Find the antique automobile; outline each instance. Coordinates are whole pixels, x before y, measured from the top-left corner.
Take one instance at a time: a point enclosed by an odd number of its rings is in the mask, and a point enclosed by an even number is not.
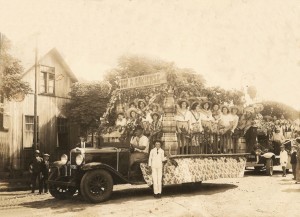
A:
[[[274,166],[280,166],[280,158],[279,153],[274,153],[273,150],[274,150],[271,146],[270,150],[267,148],[263,149],[257,149],[254,155],[254,153],[253,153],[247,156],[247,159],[246,168],[253,167],[254,167],[254,170],[259,171],[265,171],[267,176],[273,176]],[[291,140],[287,140],[283,143],[285,146],[288,153],[291,149]],[[286,168],[287,172],[291,169],[290,158],[290,154]]]
[[[104,147],[99,149],[91,148],[77,148],[71,150],[69,156],[65,155],[61,155],[61,160],[53,163],[48,181],[50,194],[57,199],[66,199],[70,198],[78,192],[87,202],[98,203],[107,200],[111,196],[114,185],[130,183],[131,185],[144,184],[152,185],[151,173],[149,172],[147,164],[142,162],[136,162],[137,165],[134,172],[129,171],[129,165],[130,149],[126,147]],[[164,166],[164,170],[163,184],[168,185],[190,183],[198,183],[207,180],[222,178],[230,178],[243,177],[246,159],[244,154],[196,154],[192,155],[172,155]]]

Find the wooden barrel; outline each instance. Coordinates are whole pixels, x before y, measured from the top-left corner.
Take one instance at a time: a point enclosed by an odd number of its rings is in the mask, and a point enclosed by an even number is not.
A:
[[[164,143],[164,148],[165,152],[170,154],[173,155],[177,154],[178,144],[177,140],[177,136],[176,133],[163,133],[162,140]]]
[[[178,143],[176,142],[165,142],[164,149],[166,154],[175,155],[177,155],[178,151],[177,152]]]
[[[162,132],[165,133],[175,133],[176,131],[176,121],[174,120],[174,116],[168,116],[170,117],[164,116],[162,119]]]
[[[165,98],[163,106],[164,113],[174,113],[175,111],[175,102],[174,98],[172,94],[170,94]]]
[[[162,140],[162,141],[167,142],[177,142],[177,137],[176,133],[163,133]]]
[[[246,153],[246,141],[244,137],[240,137],[238,140],[237,149],[237,153]]]

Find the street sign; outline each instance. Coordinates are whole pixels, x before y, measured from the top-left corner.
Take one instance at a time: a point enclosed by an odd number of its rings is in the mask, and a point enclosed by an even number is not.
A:
[[[158,85],[162,84],[167,83],[167,81],[166,74],[161,72],[162,73],[158,73],[140,76],[123,79],[120,80],[120,90],[128,89],[133,88],[137,88],[149,86]]]

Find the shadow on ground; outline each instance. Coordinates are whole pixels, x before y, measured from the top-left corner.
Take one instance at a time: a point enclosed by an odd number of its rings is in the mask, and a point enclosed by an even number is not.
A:
[[[296,189],[288,189],[282,190],[282,192],[293,193],[300,193],[300,188]]]
[[[89,204],[85,202],[81,196],[77,195],[71,199],[67,200],[60,200],[53,198],[43,200],[39,201],[33,201],[21,203],[20,206],[31,208],[41,209],[50,208],[56,210],[55,214],[56,213],[73,212],[78,212],[84,210],[89,207],[94,206],[98,206],[111,204],[115,204],[127,201],[137,201],[148,200],[153,198],[153,191],[148,187],[143,188],[133,188],[121,190],[114,191],[111,196],[110,200],[100,204]],[[231,189],[237,188],[238,186],[231,184],[220,184],[204,183],[200,184],[199,183],[195,184],[189,184],[181,185],[165,186],[163,189],[163,198],[167,198],[180,196],[197,195],[211,195],[221,193]]]
[[[249,169],[250,170],[245,170],[244,176],[246,177],[251,176],[267,176],[265,170],[257,171]],[[280,170],[274,170],[273,172],[273,176],[282,176],[282,171]],[[290,172],[287,174],[291,174]]]

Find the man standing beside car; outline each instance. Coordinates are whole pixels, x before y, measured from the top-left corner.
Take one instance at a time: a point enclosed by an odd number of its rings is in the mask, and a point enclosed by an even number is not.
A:
[[[36,186],[36,181],[38,178],[39,192],[41,195],[42,191],[41,174],[41,172],[43,159],[40,156],[40,152],[41,151],[37,150],[35,152],[35,157],[33,159],[32,163],[30,165],[30,170],[29,170],[31,174],[31,185],[32,191],[30,192],[34,193]]]
[[[44,189],[44,193],[48,193],[48,186],[47,182],[49,175],[49,159],[50,155],[46,153],[43,155],[44,159],[42,163],[42,170],[41,168],[42,174],[43,176],[41,182],[42,180],[42,188]]]

